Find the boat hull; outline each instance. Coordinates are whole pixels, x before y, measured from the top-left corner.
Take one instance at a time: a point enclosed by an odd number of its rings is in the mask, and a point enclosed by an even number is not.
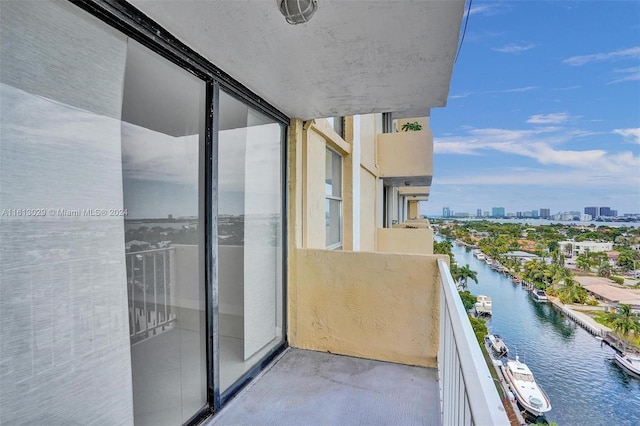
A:
[[[551,405],[547,396],[539,385],[533,379],[523,382],[515,378],[508,365],[514,361],[509,361],[501,367],[504,376],[508,384],[516,399],[522,408],[532,415],[536,417],[542,416],[551,410]],[[523,364],[516,361],[516,366],[523,366]],[[525,364],[525,370],[529,371]]]
[[[628,372],[640,378],[640,356],[634,356],[627,354],[623,355],[619,354],[615,354],[615,359],[616,363]]]

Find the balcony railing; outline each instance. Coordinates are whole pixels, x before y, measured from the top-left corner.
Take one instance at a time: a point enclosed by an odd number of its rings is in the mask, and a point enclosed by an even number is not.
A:
[[[480,348],[478,344],[457,291],[447,263],[443,260],[438,260],[440,275],[440,342],[438,358],[438,367],[443,425],[477,425],[481,424],[502,425],[510,425],[509,421]]]
[[[171,292],[170,266],[174,248],[159,249],[140,251],[126,254],[129,312],[130,343],[134,344],[173,328],[176,318],[171,308]]]
[[[425,129],[420,131],[416,131],[393,133],[383,133],[377,135],[377,161],[380,175],[386,186],[399,187],[414,186],[422,188],[431,186],[433,171],[433,136],[431,130]]]

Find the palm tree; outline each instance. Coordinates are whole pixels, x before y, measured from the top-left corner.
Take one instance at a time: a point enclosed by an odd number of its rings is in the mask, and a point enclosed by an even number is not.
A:
[[[585,256],[579,255],[576,260],[576,267],[586,272],[590,272],[591,266],[589,260]]]
[[[607,278],[611,276],[612,274],[612,270],[611,265],[607,262],[602,262],[598,270],[598,276]]]
[[[457,268],[457,276],[456,281],[462,283],[461,287],[465,290],[468,286],[468,279],[472,279],[474,282],[478,283],[477,275],[476,271],[471,270],[469,264],[466,264],[465,266]]]
[[[614,318],[611,324],[615,331],[619,333],[624,338],[628,338],[630,332],[634,332],[635,334],[640,333],[640,318],[636,315],[632,314],[630,305],[626,304],[620,304],[617,309],[616,313],[611,316]]]

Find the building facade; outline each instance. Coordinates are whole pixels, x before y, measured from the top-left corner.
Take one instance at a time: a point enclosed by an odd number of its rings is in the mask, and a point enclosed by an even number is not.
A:
[[[309,24],[290,28],[271,2],[85,1],[1,2],[1,206],[0,307],[2,311],[0,357],[0,424],[196,424],[216,413],[288,346],[433,368],[445,361],[443,321],[453,321],[471,334],[460,346],[474,341],[466,316],[448,317],[446,258],[433,255],[433,232],[427,220],[420,219],[419,203],[427,201],[433,173],[433,137],[430,127],[430,109],[445,106],[465,2],[415,2],[395,11],[378,4],[364,15],[354,2],[332,3]],[[406,39],[383,36],[377,29],[379,22],[392,22],[391,35],[409,26],[416,28],[419,62],[406,63]],[[344,55],[336,55],[323,36],[332,27]],[[466,409],[441,398],[443,419]],[[368,31],[364,38],[347,24],[357,17]],[[406,122],[421,124],[421,131],[398,132]],[[474,397],[473,408],[486,403],[485,392]],[[344,61],[345,56],[362,63],[357,70]],[[455,384],[443,377],[442,388]],[[404,71],[417,77],[407,82]],[[486,375],[480,364],[473,371]]]

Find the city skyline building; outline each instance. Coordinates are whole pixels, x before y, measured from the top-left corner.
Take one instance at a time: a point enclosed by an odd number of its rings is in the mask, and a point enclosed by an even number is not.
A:
[[[505,208],[503,207],[492,207],[492,211],[491,216],[496,217],[505,217]]]
[[[551,215],[550,213],[550,209],[546,208],[541,208],[540,211],[540,218],[543,219],[549,219]]]

